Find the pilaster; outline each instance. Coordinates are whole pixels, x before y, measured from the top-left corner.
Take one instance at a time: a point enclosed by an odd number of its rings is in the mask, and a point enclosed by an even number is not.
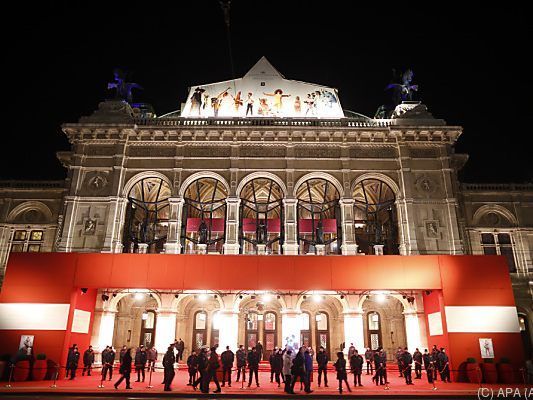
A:
[[[284,220],[285,235],[283,247],[283,253],[286,255],[297,255],[299,250],[297,235],[297,204],[298,200],[293,198],[284,198],[283,202],[285,221]]]
[[[168,226],[167,241],[164,245],[165,253],[170,254],[181,254],[181,241],[180,243],[181,227],[182,223],[181,219],[184,202],[183,197],[176,197],[174,198],[169,198],[169,217]]]
[[[239,214],[240,198],[233,196],[226,198],[226,228],[224,248],[224,254],[239,254],[239,248],[240,248],[238,240],[239,218]]]

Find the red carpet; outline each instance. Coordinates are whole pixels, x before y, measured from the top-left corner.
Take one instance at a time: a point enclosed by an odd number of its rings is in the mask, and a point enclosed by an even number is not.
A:
[[[73,380],[61,379],[56,382],[57,388],[50,388],[54,381],[39,381],[11,382],[12,388],[5,388],[6,382],[2,382],[0,389],[2,395],[9,393],[64,393],[86,395],[90,394],[111,395],[118,393],[122,395],[141,395],[139,396],[170,394],[174,396],[203,396],[199,390],[195,392],[192,387],[185,385],[188,381],[188,374],[185,368],[178,370],[172,386],[172,392],[164,392],[162,382],[163,376],[162,372],[156,372],[152,374],[152,382],[153,388],[147,388],[149,377],[148,373],[144,383],[133,382],[137,379],[136,374],[132,373],[131,390],[126,390],[124,381],[118,390],[114,389],[113,384],[121,376],[115,373],[112,380],[104,382],[104,388],[98,388],[101,377],[99,370],[94,371],[92,376],[81,376],[81,370],[78,370],[77,377]],[[367,397],[380,396],[401,397],[405,396],[420,397],[436,396],[442,398],[456,397],[477,396],[479,385],[467,383],[443,383],[438,380],[436,384],[437,390],[433,390],[433,386],[427,382],[425,374],[422,379],[413,379],[414,386],[406,386],[404,379],[399,377],[393,370],[389,372],[389,390],[385,390],[385,386],[376,386],[372,383],[370,375],[362,374],[363,387],[353,387],[353,375],[348,375],[349,382],[352,387],[352,393],[347,392],[344,386],[343,391],[343,396],[354,395]],[[232,387],[223,387],[221,395],[229,397],[291,397],[283,392],[283,383],[280,389],[276,383],[270,383],[270,372],[259,372],[259,379],[260,386],[258,389],[254,384],[249,388],[245,385],[241,389],[241,382],[233,382]],[[338,396],[338,381],[334,379],[336,374],[332,371],[328,373],[329,388],[318,387],[316,372],[312,383],[313,396]],[[486,385],[482,386],[496,391],[501,387],[519,387],[523,397],[524,385]],[[296,383],[295,391],[304,395],[303,391],[299,392],[300,384]],[[217,388],[212,382],[210,386],[211,392]],[[234,381],[236,375],[231,376]]]

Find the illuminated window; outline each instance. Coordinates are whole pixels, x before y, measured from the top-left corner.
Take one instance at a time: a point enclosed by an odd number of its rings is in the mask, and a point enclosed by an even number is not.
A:
[[[265,330],[276,330],[276,315],[273,313],[270,312],[265,314],[264,322],[265,326]]]
[[[379,330],[379,314],[375,313],[372,313],[368,314],[368,321],[369,329],[372,330]]]
[[[483,250],[483,254],[488,255],[501,255],[506,257],[508,263],[509,271],[514,273],[516,270],[516,265],[514,255],[514,248],[512,238],[510,233],[500,233],[495,232],[491,233],[481,233],[481,242]]]
[[[526,321],[524,317],[523,316],[519,316],[518,321],[519,319],[519,325],[521,333],[526,331]]]
[[[11,248],[10,252],[40,252],[43,243],[44,235],[42,230],[34,230],[30,231],[24,230],[14,230]]]

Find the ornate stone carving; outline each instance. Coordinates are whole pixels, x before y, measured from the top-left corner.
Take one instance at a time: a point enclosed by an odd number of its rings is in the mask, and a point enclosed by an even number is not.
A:
[[[286,155],[285,147],[277,146],[279,147],[267,146],[260,147],[248,146],[242,146],[239,150],[240,157],[263,157],[274,158],[285,157]]]
[[[426,236],[429,238],[438,238],[440,237],[439,232],[439,222],[436,220],[426,220],[425,223],[426,232]]]
[[[176,151],[174,147],[166,146],[131,146],[128,151],[128,155],[134,157],[172,157],[176,155]]]
[[[380,146],[382,147],[366,146],[360,147],[353,147],[349,149],[349,157],[352,158],[397,158],[397,151],[394,147]]]
[[[96,231],[97,219],[88,218],[84,220],[83,230],[83,234],[86,235],[94,235]]]
[[[231,147],[209,146],[189,146],[184,149],[184,157],[200,157],[219,158],[224,157],[222,158],[227,158],[231,156]]]
[[[427,147],[416,147],[410,149],[410,154],[412,158],[434,158],[439,157],[439,152],[437,148]]]
[[[103,146],[97,145],[95,146],[89,146],[86,152],[87,156],[113,156],[116,152],[116,150],[114,146]]]
[[[99,171],[91,171],[86,174],[85,181],[85,187],[88,193],[95,195],[102,194],[105,190],[108,185],[108,173]]]
[[[423,174],[416,179],[415,186],[418,192],[419,193],[423,195],[428,196],[435,193],[438,189],[438,184],[429,176],[425,174]]]
[[[340,158],[340,148],[324,147],[320,148],[314,147],[297,147],[294,152],[296,158]]]
[[[81,117],[79,121],[81,123],[133,123],[134,120],[133,115],[133,111],[130,105],[123,101],[110,100],[99,103],[98,110],[94,111],[92,115]]]

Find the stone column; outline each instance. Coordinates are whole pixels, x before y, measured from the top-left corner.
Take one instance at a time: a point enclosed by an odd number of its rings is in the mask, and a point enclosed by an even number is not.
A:
[[[323,244],[316,244],[315,247],[316,251],[316,255],[325,255],[325,245]]]
[[[355,238],[354,215],[353,207],[354,205],[354,200],[350,198],[344,198],[339,201],[341,211],[342,235],[343,235],[342,240],[341,250],[343,255],[357,255],[357,246]]]
[[[58,244],[57,249],[58,252],[67,252],[71,251],[73,237],[74,235],[74,229],[78,203],[78,198],[74,196],[65,196],[65,211],[64,215],[63,228],[61,233],[61,237]]]
[[[166,255],[167,254],[181,254],[181,237],[182,213],[184,201],[183,197],[178,197],[176,198],[169,198],[169,217],[168,226],[167,241],[164,245]]]
[[[239,313],[232,310],[219,310],[219,343],[220,351],[225,351],[226,346],[230,346],[230,349],[235,352],[238,348],[238,319]]]
[[[9,256],[10,241],[11,231],[9,227],[5,226],[1,226],[0,229],[0,288],[5,274],[5,268],[7,264]]]
[[[300,344],[301,318],[301,311],[294,309],[286,309],[281,311],[282,317],[282,341],[281,346],[284,347],[289,343],[292,342],[296,350],[299,348]]]
[[[148,245],[149,244],[143,243],[139,243],[138,246],[138,253],[141,254],[145,254],[147,253]]]
[[[239,254],[239,250],[240,246],[238,241],[239,219],[239,213],[240,199],[236,197],[232,196],[226,199],[226,234],[224,247],[224,254]]]
[[[102,252],[108,253],[117,252],[122,252],[122,245],[121,234],[123,223],[123,212],[127,199],[120,197],[110,197],[108,209],[107,219],[105,223],[106,225],[106,230]]]
[[[106,310],[101,312],[100,323],[97,346],[98,346],[98,351],[101,352],[107,346],[113,346],[113,337],[114,333],[115,321],[117,310]]]
[[[343,312],[344,322],[344,338],[345,346],[344,351],[346,355],[352,342],[359,353],[364,354],[365,345],[364,338],[363,313],[361,310],[347,310]]]
[[[298,255],[297,223],[297,204],[298,200],[293,198],[287,198],[283,199],[284,215],[284,225],[285,235],[283,247],[283,253],[286,255]]]
[[[165,354],[170,344],[174,342],[176,334],[176,312],[172,310],[163,308],[156,309],[155,345],[154,343],[155,347],[159,354]]]
[[[384,245],[375,245],[373,246],[374,250],[374,255],[380,255],[380,256],[384,255]]]
[[[417,348],[423,352],[423,348],[427,348],[427,344],[422,343],[421,328],[421,323],[424,324],[424,319],[423,313],[419,313],[416,311],[406,310],[408,311],[404,311],[405,323],[405,327],[407,343],[408,348],[411,353]],[[422,320],[420,323],[420,318]]]

